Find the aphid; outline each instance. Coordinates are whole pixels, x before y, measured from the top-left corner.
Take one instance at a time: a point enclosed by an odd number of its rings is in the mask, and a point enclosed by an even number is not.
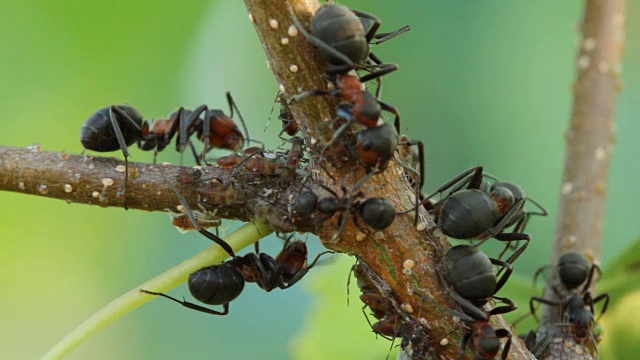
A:
[[[222,223],[221,218],[216,216],[215,212],[211,212],[207,210],[201,205],[200,211],[194,210],[193,214],[199,226],[205,229],[213,227],[219,227]],[[192,223],[190,218],[187,213],[175,213],[169,210],[168,211],[169,215],[172,220],[172,224],[182,233],[192,230],[197,230]]]

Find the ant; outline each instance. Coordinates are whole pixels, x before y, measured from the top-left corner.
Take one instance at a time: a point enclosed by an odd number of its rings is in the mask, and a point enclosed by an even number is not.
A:
[[[111,105],[98,110],[85,121],[80,132],[80,140],[85,149],[101,152],[109,152],[121,149],[125,159],[124,209],[128,209],[126,197],[128,178],[128,158],[130,154],[127,148],[135,143],[144,151],[154,150],[154,163],[158,152],[162,151],[172,140],[176,133],[181,132],[176,144],[177,150],[182,154],[188,142],[196,160],[199,166],[200,161],[193,146],[187,139],[197,132],[199,139],[205,142],[204,154],[209,146],[235,150],[241,148],[244,143],[244,137],[231,118],[218,110],[209,110],[205,104],[192,111],[181,108],[170,115],[168,119],[157,120],[150,124],[139,112],[129,105]],[[248,138],[248,133],[243,120],[229,92],[226,93],[232,117],[234,107],[239,116]],[[204,113],[204,120],[199,117]]]
[[[443,261],[444,270],[443,281],[449,289],[450,296],[462,307],[463,313],[446,310],[469,325],[471,331],[462,338],[461,345],[461,357],[464,352],[469,341],[472,341],[477,356],[482,359],[494,359],[500,348],[499,338],[508,338],[503,350],[501,358],[506,359],[511,343],[511,333],[506,329],[494,329],[489,323],[490,316],[510,312],[518,308],[511,299],[494,296],[502,288],[512,273],[512,268],[509,262],[490,258],[476,247],[468,245],[459,245],[451,248],[447,253]],[[481,308],[492,299],[498,300],[506,305],[493,308],[489,313]],[[493,266],[498,265],[506,272],[498,279]]]
[[[408,25],[390,33],[375,34],[382,23],[376,16],[359,11],[350,9],[345,6],[337,4],[324,4],[313,16],[310,35],[305,29],[297,18],[293,16],[294,23],[307,39],[319,48],[321,54],[330,65],[325,71],[329,75],[343,74],[354,69],[377,70],[362,78],[362,82],[377,78],[396,70],[398,65],[392,64],[385,64],[370,51],[370,45],[383,43],[411,29]],[[365,32],[365,26],[369,25],[369,21],[373,21]]]
[[[332,196],[319,199],[308,194],[310,190],[302,192],[299,200],[302,199],[303,203],[298,202],[299,207],[298,210],[303,210],[302,214],[308,216],[311,209],[325,215],[321,221],[325,221],[337,213],[340,212],[339,231],[332,237],[331,242],[335,242],[343,233],[352,211],[355,211],[366,224],[377,230],[384,230],[392,224],[396,215],[396,211],[394,205],[387,199],[379,197],[368,198],[366,201],[354,200],[365,195],[361,192],[349,196],[347,190],[343,185],[342,190],[345,195],[341,197],[327,186],[321,185],[322,188],[329,192]],[[369,176],[366,176],[353,187],[352,192],[360,186]],[[354,223],[359,227],[358,221],[356,216],[354,216]]]
[[[141,289],[140,292],[164,297],[191,309],[213,315],[227,315],[229,311],[229,303],[240,295],[246,282],[256,283],[259,287],[268,292],[276,288],[286,289],[292,286],[304,277],[310,269],[314,267],[321,256],[333,251],[326,251],[319,254],[311,264],[307,265],[307,249],[304,242],[287,240],[282,250],[275,259],[265,253],[260,253],[256,242],[256,252],[252,252],[242,256],[236,256],[225,262],[200,269],[190,275],[188,283],[190,293],[200,302],[211,305],[223,305],[223,311],[215,310],[183,300],[179,300],[166,294]]]
[[[606,311],[609,303],[609,295],[605,293],[593,297],[589,289],[596,271],[601,275],[601,271],[598,265],[591,263],[583,254],[575,252],[567,252],[560,257],[556,266],[560,282],[565,291],[555,286],[550,287],[561,301],[557,301],[539,297],[532,297],[529,304],[531,313],[538,322],[535,310],[534,301],[551,306],[560,307],[563,321],[555,326],[569,327],[576,343],[580,344],[587,338],[591,339],[597,350],[597,341],[594,336],[594,325]],[[594,305],[602,301],[604,302],[598,318],[594,320],[595,311]],[[537,352],[542,352],[553,336],[553,331],[538,348]],[[540,267],[535,275],[534,281],[544,270],[550,266]],[[584,283],[583,287],[579,291],[578,288]]]
[[[421,204],[427,204],[436,195],[453,188],[449,194],[435,203],[429,212],[435,214],[437,223],[443,234],[457,239],[482,240],[476,246],[491,238],[506,242],[525,240],[525,244],[516,251],[506,262],[511,263],[528,247],[530,236],[522,232],[531,215],[547,216],[547,211],[534,201],[524,195],[517,185],[505,182],[497,182],[490,186],[483,180],[483,166],[477,165],[463,172],[439,187],[435,192],[424,199]],[[523,209],[525,201],[530,201],[539,208],[542,212],[531,212]],[[515,224],[512,232],[507,233],[503,230]]]
[[[583,344],[588,338],[594,347],[597,359],[598,351],[598,345],[599,339],[594,330],[595,324],[604,313],[608,305],[609,299],[609,295],[605,293],[593,298],[590,291],[587,291],[582,295],[577,292],[573,292],[558,302],[542,298],[532,297],[530,301],[530,306],[532,313],[535,317],[533,302],[537,301],[552,306],[556,306],[561,308],[562,316],[562,321],[554,325],[553,329],[544,340],[539,343],[532,352],[538,356],[542,353],[549,343],[554,337],[555,329],[557,327],[569,328],[572,336],[576,344]],[[604,304],[598,319],[594,319],[594,308],[595,304],[604,300]]]
[[[511,263],[498,259],[490,258],[475,246],[465,245],[458,245],[451,248],[446,254],[443,261],[445,279],[455,293],[471,302],[475,306],[480,307],[484,306],[506,283],[512,272],[512,268]],[[501,276],[496,274],[493,266],[499,266],[504,272]],[[522,252],[517,253],[518,257]]]

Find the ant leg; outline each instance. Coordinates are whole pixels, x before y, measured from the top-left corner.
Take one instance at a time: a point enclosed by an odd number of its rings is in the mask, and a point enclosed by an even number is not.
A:
[[[424,184],[424,146],[422,142],[418,140],[409,140],[404,143],[399,145],[417,146],[418,150],[418,155],[419,159],[418,162],[419,170],[417,175],[419,176],[418,184],[415,184],[416,188],[416,198],[415,209],[414,226],[417,225],[420,204],[421,202],[421,190]],[[415,172],[415,169],[409,169],[407,170]],[[400,165],[404,168],[403,164]]]
[[[125,162],[125,179],[123,201],[124,210],[128,210],[127,200],[126,196],[127,191],[128,175],[128,158],[130,155],[128,151],[127,145],[125,141],[121,130],[115,116],[114,117],[114,112],[118,114],[122,118],[128,121],[128,125],[126,122],[127,127],[133,126],[133,128],[139,130],[141,134],[142,132],[140,128],[126,113],[122,111],[116,106],[109,106],[109,115],[111,123],[119,145],[123,153]]]
[[[530,309],[531,313],[536,321],[539,323],[539,319],[536,314],[534,305],[534,301],[536,301],[547,305],[554,306],[563,306],[562,302],[558,302],[539,297],[532,297],[530,300]]]
[[[189,115],[185,121],[179,120],[180,125],[179,136],[177,144],[177,149],[181,156],[181,165],[182,163],[182,155],[188,143],[188,139],[195,131],[195,126],[202,121],[199,116],[204,113],[205,120],[203,124],[204,129],[203,132],[205,145],[203,150],[203,154],[206,154],[207,147],[209,143],[209,138],[210,128],[209,122],[206,118],[208,111],[208,107],[205,105],[201,105],[189,114]]]
[[[604,300],[604,304],[600,312],[600,314],[596,320],[596,322],[599,321],[600,317],[605,313],[608,307],[609,302],[610,298],[608,293],[604,293],[592,299],[590,299],[590,303],[591,307],[592,307],[597,303],[603,300]],[[592,309],[592,313],[593,313],[593,309]]]
[[[392,32],[386,33],[381,33],[374,35],[375,41],[370,41],[369,44],[372,45],[376,45],[385,42],[394,38],[412,29],[409,25],[408,25],[406,25]]]
[[[159,144],[156,147],[157,150],[159,148],[164,149],[165,146],[169,144],[175,135],[178,130],[181,130],[181,134],[187,132],[182,130],[183,118],[185,110],[185,107],[180,107],[177,112],[174,119],[172,124],[168,132],[166,132],[162,139],[159,140]],[[183,150],[183,148],[180,148],[179,151]],[[154,161],[155,164],[155,158]]]
[[[222,312],[211,309],[183,300],[179,300],[163,293],[155,292],[141,289],[139,291],[147,294],[161,296],[168,299],[178,303],[187,308],[201,312],[213,315],[217,315],[222,316],[227,315],[229,311],[229,303],[223,305],[223,310]]]
[[[309,270],[315,266],[322,255],[329,254],[333,254],[336,252],[328,250],[321,253],[316,256],[312,262],[312,263],[298,271],[285,286],[280,288],[285,289],[291,287],[305,276]]]
[[[528,234],[520,233],[501,233],[494,236],[496,240],[504,242],[508,242],[507,243],[506,247],[508,247],[510,242],[514,241],[525,240],[525,243],[516,250],[506,261],[507,263],[512,264],[526,249],[529,245],[530,241],[530,237]]]
[[[188,143],[190,150],[191,148],[192,155],[198,166],[202,166],[202,163],[193,144],[189,139]],[[204,161],[205,165],[208,165],[206,158],[201,160]]]
[[[505,297],[501,297],[493,296],[492,298],[497,300],[507,305],[496,307],[495,307],[488,313],[491,315],[495,315],[504,314],[513,311],[517,309],[517,307],[514,302],[510,299]]]
[[[351,207],[349,207],[349,208],[343,211],[340,217],[339,224],[339,228],[338,232],[334,235],[330,241],[330,243],[335,243],[342,235],[343,234],[350,215],[351,215]]]
[[[383,110],[385,110],[390,113],[394,114],[394,125],[399,135],[400,133],[400,116],[396,108],[386,103],[379,100],[378,101],[378,102]]]
[[[438,201],[434,206],[434,209],[453,193],[459,191],[462,187],[466,186],[470,189],[478,188],[482,181],[483,173],[483,168],[480,164],[464,171],[442,185],[433,193],[423,199],[420,205],[428,204],[430,199],[436,195],[441,193],[453,187],[453,190],[445,198]],[[399,214],[402,214],[413,211],[415,209],[410,209]],[[476,186],[478,187],[471,187]]]
[[[544,265],[546,266],[539,267],[536,271],[534,275],[533,285],[535,289],[538,277],[550,267],[550,265]]]
[[[469,333],[465,334],[461,341],[460,346],[460,350],[459,355],[460,359],[463,357],[466,350],[467,345],[472,336],[472,333]]]
[[[377,64],[373,67],[378,67],[378,70],[370,72],[370,73],[361,77],[360,80],[363,83],[375,79],[377,79],[398,69],[398,64]],[[379,100],[379,95],[377,91],[376,96]]]
[[[361,11],[350,9],[361,21],[364,19],[373,21],[373,24],[369,28],[365,36],[367,43],[371,42],[375,36],[377,31],[380,27],[381,23],[380,19],[373,15]]]
[[[191,209],[186,200],[175,187],[173,184],[170,184],[172,188],[176,194],[181,204],[184,208],[194,228],[203,235],[214,242],[222,247],[231,257],[235,257],[235,253],[229,244],[225,241],[219,237],[205,229],[198,223]]]
[[[230,111],[230,116],[232,119],[234,112],[234,108],[239,118],[245,134],[248,143],[252,142],[251,141],[249,132],[245,122],[230,92],[226,91],[226,96]]]
[[[585,285],[582,290],[583,293],[587,291],[590,286],[592,281],[593,281],[594,272],[597,271],[600,277],[602,274],[601,270],[599,266],[593,263],[589,272],[589,275],[585,284]]]
[[[547,210],[537,202],[534,200],[528,197],[526,197],[525,200],[534,204],[540,211],[541,212],[528,212],[529,216],[530,215],[547,216],[548,214]]]
[[[500,272],[504,269],[506,269],[498,281],[495,288],[494,293],[497,293],[504,285],[510,276],[513,270],[513,269],[510,263],[503,261],[498,259],[490,258],[491,263],[494,265],[501,266],[501,268],[498,272],[496,276],[499,276]]]
[[[501,360],[506,360],[511,346],[512,340],[512,335],[510,331],[506,329],[497,329],[496,331],[495,329],[496,336],[499,338],[508,338],[506,342],[502,351],[501,358]]]

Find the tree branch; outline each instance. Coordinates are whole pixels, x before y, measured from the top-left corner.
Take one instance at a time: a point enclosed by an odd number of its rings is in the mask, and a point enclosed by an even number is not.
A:
[[[621,87],[620,82],[621,60],[624,47],[624,24],[626,13],[624,0],[601,1],[597,0],[586,0],[582,29],[582,36],[577,57],[577,78],[573,88],[574,93],[573,110],[566,135],[567,149],[561,189],[561,196],[552,261],[554,265],[560,256],[567,251],[583,252],[598,262],[601,248],[607,185],[612,147],[615,137],[614,113],[617,93]],[[561,308],[545,305],[540,333],[544,335],[551,331],[561,320]],[[545,298],[559,300],[552,288],[560,283],[556,272],[550,272],[545,293]],[[567,358],[568,354],[562,354],[566,347],[560,345],[558,349],[550,348],[554,357]]]

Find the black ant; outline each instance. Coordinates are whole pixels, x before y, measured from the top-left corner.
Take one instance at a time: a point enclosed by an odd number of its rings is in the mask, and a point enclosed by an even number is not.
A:
[[[356,199],[365,195],[361,192],[349,195],[347,190],[343,185],[342,190],[345,195],[341,197],[327,186],[320,185],[332,195],[318,200],[315,196],[315,204],[313,207],[314,197],[309,195],[310,190],[302,192],[300,197],[305,200],[298,210],[302,210],[307,217],[311,208],[325,216],[320,221],[327,220],[335,214],[340,213],[339,227],[338,231],[330,241],[333,242],[340,238],[345,228],[352,211],[355,211],[366,224],[377,230],[384,230],[392,224],[396,215],[396,211],[394,205],[387,199],[379,197],[373,197],[363,201],[357,200]],[[365,176],[354,187],[351,192],[355,191],[369,176]],[[358,226],[358,217],[354,216],[354,223]]]
[[[451,287],[449,294],[462,308],[463,313],[446,310],[469,325],[471,332],[465,335],[461,343],[461,355],[463,354],[468,343],[471,339],[477,356],[482,359],[494,359],[500,348],[499,338],[508,338],[503,350],[501,358],[506,359],[511,343],[511,333],[506,329],[494,329],[489,323],[490,316],[510,312],[517,308],[511,299],[494,296],[502,288],[512,273],[511,263],[497,259],[490,258],[476,247],[467,245],[459,245],[451,248],[447,253],[443,261],[444,271],[444,283]],[[488,312],[481,308],[492,298],[506,304],[495,308]],[[506,272],[498,279],[494,269],[494,265],[500,266]]]
[[[421,204],[426,204],[436,195],[453,188],[448,195],[432,205],[431,213],[436,215],[436,221],[443,234],[458,239],[475,239],[482,240],[478,245],[482,244],[486,239],[493,238],[505,242],[525,240],[525,244],[506,261],[511,264],[527,247],[531,236],[522,232],[531,215],[547,215],[546,210],[529,198],[524,196],[521,190],[513,184],[505,182],[494,183],[490,187],[483,179],[483,167],[478,165],[463,172],[441,186],[432,194],[425,198]],[[539,207],[542,212],[531,212],[523,209],[526,200]],[[503,230],[515,224],[512,232],[507,233]]]
[[[397,69],[396,64],[385,64],[370,51],[369,45],[383,43],[411,29],[408,25],[390,33],[376,34],[381,22],[376,16],[359,11],[350,9],[342,5],[336,4],[324,4],[313,16],[310,35],[294,15],[293,19],[295,24],[307,39],[319,48],[321,54],[330,65],[325,71],[328,75],[344,74],[353,69],[378,70],[362,78],[363,82],[382,76]],[[365,32],[365,26],[369,25],[369,21],[373,21]]]
[[[151,124],[136,110],[132,107],[127,105],[111,105],[97,111],[86,120],[80,131],[80,140],[85,149],[101,152],[109,152],[121,149],[125,159],[124,207],[128,209],[126,198],[126,192],[128,180],[128,160],[129,154],[128,147],[136,143],[140,149],[145,151],[154,150],[154,163],[158,152],[162,151],[172,140],[176,133],[180,131],[180,136],[176,143],[177,150],[182,154],[187,143],[191,146],[196,161],[200,166],[200,161],[193,146],[188,140],[193,134],[198,134],[198,138],[205,142],[204,153],[211,147],[216,147],[235,150],[241,148],[244,143],[244,137],[231,118],[218,110],[209,110],[207,106],[203,105],[192,111],[181,108],[170,115],[168,119],[155,120]],[[246,134],[246,126],[229,92],[226,93],[232,117],[234,107],[238,113]],[[199,117],[204,113],[204,120]]]
[[[595,272],[601,273],[599,266],[590,262],[583,254],[575,252],[568,252],[559,257],[556,267],[560,282],[564,290],[552,285],[551,289],[561,301],[557,301],[539,297],[532,297],[529,304],[531,313],[537,321],[534,302],[538,302],[551,306],[561,307],[562,322],[554,326],[568,327],[576,343],[579,344],[590,338],[597,351],[597,340],[594,335],[594,325],[606,311],[609,303],[609,295],[605,293],[593,297],[589,289]],[[553,330],[547,337],[536,349],[535,353],[541,353],[553,336]],[[598,319],[594,319],[595,303],[604,302]],[[534,281],[548,266],[537,269]],[[585,285],[579,290],[577,289],[583,284]]]
[[[256,252],[252,252],[242,256],[236,256],[225,262],[200,269],[190,275],[188,284],[190,293],[198,300],[208,305],[223,305],[223,311],[218,311],[189,302],[175,298],[165,294],[141,289],[145,293],[164,297],[191,309],[214,315],[227,315],[229,310],[229,303],[241,294],[246,281],[256,283],[259,287],[268,292],[276,288],[286,289],[292,286],[304,277],[309,270],[315,266],[318,260],[322,255],[334,252],[328,251],[320,253],[311,264],[307,265],[307,248],[303,241],[287,241],[283,249],[275,259],[264,252],[260,254],[256,242]]]

